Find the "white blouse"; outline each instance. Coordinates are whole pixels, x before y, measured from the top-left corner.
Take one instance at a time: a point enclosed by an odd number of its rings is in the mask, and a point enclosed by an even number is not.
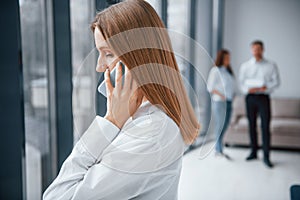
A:
[[[214,67],[210,70],[207,83],[207,88],[210,93],[214,90],[216,90],[225,96],[226,100],[230,101],[233,100],[234,96],[235,95],[237,90],[236,85],[235,78],[228,71],[225,67]],[[212,94],[212,100],[217,101],[223,101],[223,100],[220,96],[216,94]]]
[[[169,117],[157,106],[152,105],[148,100],[142,104],[134,115],[125,124],[121,130],[109,121],[99,116],[97,116],[83,135],[74,147],[72,152],[62,165],[59,174],[50,186],[48,187],[43,196],[44,200],[53,199],[58,200],[77,199],[81,200],[96,199],[119,200],[135,199],[152,200],[160,199],[165,200],[174,200],[178,199],[178,186],[181,170],[182,155],[186,147],[178,127],[174,121]]]

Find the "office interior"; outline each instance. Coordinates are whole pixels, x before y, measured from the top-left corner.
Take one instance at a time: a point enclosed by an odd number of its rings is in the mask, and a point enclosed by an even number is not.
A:
[[[202,126],[199,137],[184,155],[182,172],[179,187],[179,199],[188,200],[211,199],[292,199],[292,185],[300,185],[300,82],[299,78],[300,70],[299,48],[300,44],[300,0],[147,0],[158,12],[169,32],[176,57],[197,115]],[[98,54],[95,48],[90,25],[96,13],[118,2],[117,0],[5,0],[0,3],[1,50],[0,57],[0,92],[1,136],[0,199],[41,199],[43,192],[57,175],[63,162],[70,153],[74,144],[85,131],[96,115],[104,116],[106,109],[106,99],[97,92],[97,87],[103,79],[103,74],[94,72]],[[241,63],[251,58],[250,43],[257,38],[265,43],[265,57],[276,62],[279,69],[281,84],[271,95],[273,113],[272,124],[277,131],[273,138],[271,158],[275,165],[273,169],[267,169],[260,161],[248,163],[244,160],[249,152],[249,139],[246,130],[242,133],[234,129],[234,123],[228,130],[225,137],[226,151],[233,157],[230,161],[213,157],[214,136],[210,133],[213,126],[210,109],[210,97],[206,89],[206,83],[209,71],[213,66],[217,51],[223,47],[231,52],[231,65],[237,77]],[[234,108],[243,109],[244,99],[243,94],[238,94]],[[242,117],[236,115],[232,123]]]

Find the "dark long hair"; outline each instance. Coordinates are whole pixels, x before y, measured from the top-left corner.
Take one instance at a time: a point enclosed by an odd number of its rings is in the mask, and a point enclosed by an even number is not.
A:
[[[225,55],[229,55],[230,53],[229,51],[225,49],[222,49],[217,52],[217,56],[215,61],[215,65],[218,67],[222,67],[224,64],[224,57]],[[228,66],[226,66],[227,71],[233,76],[234,76],[233,70],[232,69],[230,65]]]

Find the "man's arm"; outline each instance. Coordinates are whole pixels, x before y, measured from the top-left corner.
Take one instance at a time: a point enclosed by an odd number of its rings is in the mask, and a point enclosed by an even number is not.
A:
[[[274,62],[273,66],[272,75],[271,73],[271,78],[266,84],[266,92],[270,93],[276,88],[280,85],[280,80],[279,71],[277,66]]]

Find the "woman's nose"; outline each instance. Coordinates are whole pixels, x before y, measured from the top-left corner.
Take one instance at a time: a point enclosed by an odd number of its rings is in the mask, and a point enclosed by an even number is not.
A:
[[[98,58],[96,69],[97,72],[104,72],[107,68],[108,67],[107,63],[103,57],[102,59],[100,55]]]

